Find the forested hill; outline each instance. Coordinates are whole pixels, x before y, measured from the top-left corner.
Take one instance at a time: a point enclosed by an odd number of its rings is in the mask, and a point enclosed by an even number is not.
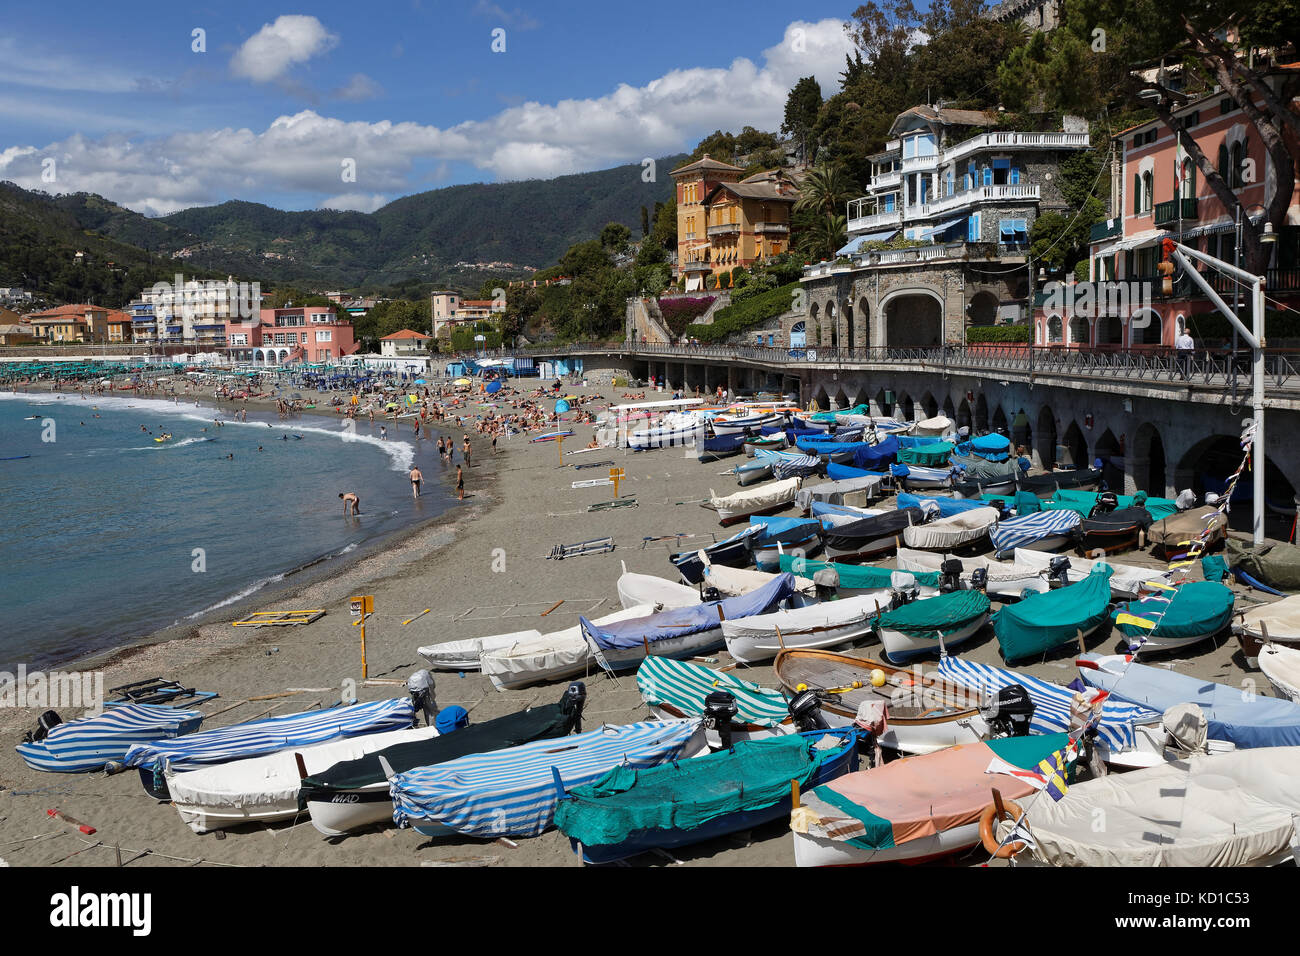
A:
[[[640,237],[643,205],[652,219],[654,205],[672,196],[670,171],[683,157],[656,159],[653,181],[645,181],[641,163],[547,180],[454,186],[400,198],[370,214],[327,210],[288,212],[235,199],[215,206],[190,208],[159,219],[149,219],[96,195],[83,193],[53,197],[5,184],[3,195],[11,206],[21,206],[29,240],[55,234],[67,242],[125,244],[136,249],[128,255],[125,245],[114,257],[120,262],[181,256],[191,271],[212,271],[270,283],[325,284],[338,287],[387,286],[411,280],[477,285],[456,263],[511,262],[521,275],[554,262],[573,244],[596,234],[609,222],[621,222]],[[25,285],[10,262],[0,255],[1,284]],[[495,268],[498,276],[513,271]]]

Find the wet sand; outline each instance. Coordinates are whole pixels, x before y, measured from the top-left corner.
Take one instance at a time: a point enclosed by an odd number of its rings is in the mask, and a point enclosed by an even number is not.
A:
[[[670,448],[635,454],[612,448],[560,458],[558,446],[517,436],[500,440],[495,458],[486,439],[475,439],[474,467],[466,470],[466,500],[440,519],[326,579],[263,601],[259,609],[326,608],[328,614],[310,625],[256,630],[230,627],[231,616],[101,659],[105,687],[162,675],[222,696],[198,708],[212,716],[205,728],[336,704],[346,678],[358,681],[357,697],[364,701],[406,694],[403,686],[361,686],[359,635],[348,612],[350,595],[373,593],[376,612],[366,627],[369,677],[399,682],[423,666],[417,646],[533,628],[546,632],[574,625],[580,614],[605,614],[620,607],[614,585],[625,563],[627,569],[675,579],[668,558],[673,541],[643,542],[646,537],[680,533],[704,535],[686,540],[697,544],[730,534],[698,500],[737,489],[733,478],[718,474],[736,465],[737,458],[702,464]],[[514,846],[468,838],[436,840],[389,826],[331,842],[304,820],[198,836],[182,823],[175,809],[146,796],[136,774],[47,774],[28,769],[12,748],[34,724],[38,710],[0,710],[0,857],[12,865],[116,865],[115,845],[132,867],[204,862],[231,865],[390,866],[478,858],[500,866],[579,866],[566,838],[554,830]],[[560,698],[567,681],[500,693],[479,673],[435,673],[438,706],[461,705],[479,722]],[[689,865],[790,866],[793,858],[788,828],[779,820],[748,835],[701,844],[673,854]],[[1247,672],[1235,639],[1150,658],[1152,663],[1173,661],[1176,672],[1234,685],[1251,678],[1260,694],[1273,693],[1259,671]],[[631,672],[614,680],[598,672],[585,677],[589,694],[584,727],[647,718]],[[572,464],[612,460],[628,473],[620,491],[637,505],[591,514],[587,506],[613,498],[611,486],[572,489],[571,482],[605,475],[605,468],[574,470]],[[545,559],[553,545],[613,535],[617,548],[609,553],[557,561]],[[1067,682],[1075,676],[1072,649],[1021,669],[1049,680]],[[1001,666],[997,642],[987,627],[961,651],[973,660]],[[46,817],[53,806],[99,829],[91,838]],[[774,687],[770,665],[737,670],[746,678]],[[565,393],[599,395],[602,403],[621,401],[620,390],[568,388]],[[579,424],[565,446],[571,452],[588,444],[593,428]],[[1088,639],[1089,650],[1111,651],[1120,645],[1115,635]],[[1122,563],[1164,567],[1147,554],[1118,555]],[[879,644],[866,644],[851,652],[868,658],[879,653]],[[429,482],[443,480],[441,464],[424,468]],[[292,688],[312,689],[259,702],[247,698],[287,693]],[[644,856],[635,865],[665,865],[663,858]],[[560,599],[565,602],[544,618],[538,615]],[[1236,589],[1249,602],[1265,596]],[[432,611],[403,626],[427,607]]]

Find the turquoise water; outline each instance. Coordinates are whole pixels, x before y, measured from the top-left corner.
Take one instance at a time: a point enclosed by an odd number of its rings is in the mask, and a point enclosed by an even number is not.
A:
[[[212,420],[230,413],[162,400],[0,393],[0,460],[0,472],[0,591],[5,625],[0,626],[0,669],[45,666],[122,644],[163,627],[193,619],[275,585],[311,565],[310,575],[328,573],[330,563],[443,513],[454,500],[445,488],[433,441],[413,441],[408,421],[401,440],[380,441],[379,426],[362,422],[346,437],[339,421],[309,415],[284,423],[271,414],[217,427]],[[407,472],[413,460],[427,476],[421,499],[413,501]],[[360,517],[344,517],[338,494],[348,490],[360,495]],[[174,437],[167,443],[152,440],[166,431]]]

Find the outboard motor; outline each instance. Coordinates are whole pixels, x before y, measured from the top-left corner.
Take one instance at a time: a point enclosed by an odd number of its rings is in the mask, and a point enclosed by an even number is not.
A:
[[[961,577],[963,570],[963,563],[958,559],[947,559],[942,562],[940,570],[940,593],[950,593],[962,589]]]
[[[729,691],[722,690],[709,693],[705,698],[703,712],[705,730],[715,730],[720,740],[722,750],[730,750],[732,745],[731,734],[731,725],[738,712],[738,704],[734,696]]]
[[[1097,517],[1106,515],[1115,511],[1118,506],[1118,500],[1117,496],[1114,492],[1106,491],[1099,494],[1096,503],[1090,513],[1089,517]]]
[[[1059,555],[1052,558],[1049,563],[1048,574],[1048,581],[1050,589],[1057,589],[1069,585],[1068,572],[1071,566],[1069,557],[1065,555]]]
[[[722,595],[716,586],[701,586],[701,600],[706,603],[718,601],[722,599]]]
[[[970,590],[986,591],[988,579],[988,572],[987,568],[982,567],[976,569],[971,573],[970,582]]]
[[[830,728],[821,712],[821,702],[815,690],[806,689],[798,691],[788,704],[788,708],[798,731],[803,732]]]
[[[51,729],[63,723],[61,718],[54,710],[48,710],[39,715],[37,727],[34,731],[29,731],[24,734],[24,742],[30,743],[39,742],[45,739]]]
[[[812,579],[815,586],[818,600],[823,601],[831,600],[836,597],[840,581],[839,573],[835,568],[827,567],[815,571]]]
[[[427,726],[432,726],[438,714],[438,709],[435,698],[435,684],[434,679],[429,670],[425,669],[416,672],[409,677],[406,683],[417,714],[422,712]]]
[[[572,715],[574,733],[582,733],[582,716],[587,697],[587,693],[584,682],[575,681],[570,683],[561,702],[561,711],[567,716]]]
[[[1030,732],[1030,723],[1035,710],[1035,706],[1032,699],[1023,685],[1013,684],[1000,689],[994,697],[989,705],[981,708],[980,712],[996,736],[1028,736]]]

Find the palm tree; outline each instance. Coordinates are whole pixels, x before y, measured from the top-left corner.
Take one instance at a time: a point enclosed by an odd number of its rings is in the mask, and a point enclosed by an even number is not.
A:
[[[845,244],[847,232],[847,223],[846,216],[842,214],[829,214],[817,218],[805,235],[806,248],[816,257],[827,259],[833,258],[836,251]]]
[[[801,195],[795,207],[797,211],[810,210],[829,215],[835,215],[845,208],[846,204],[859,191],[843,167],[837,164],[828,166],[823,164],[815,167],[808,172],[801,185]]]

